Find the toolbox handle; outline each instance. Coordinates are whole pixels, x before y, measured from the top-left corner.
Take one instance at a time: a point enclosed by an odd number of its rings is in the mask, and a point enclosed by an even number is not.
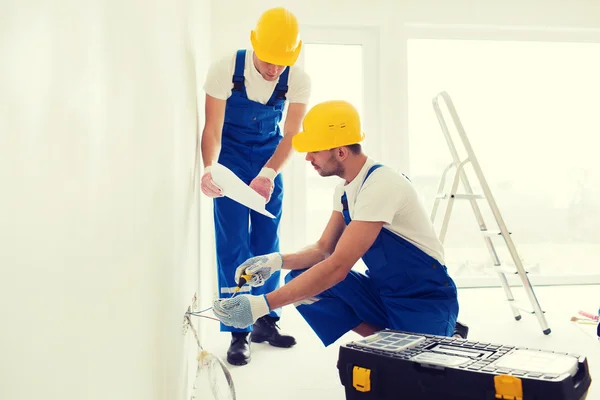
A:
[[[446,375],[446,368],[442,366],[436,365],[431,365],[419,363],[415,363],[414,368],[418,371],[424,373],[426,373],[432,375]]]

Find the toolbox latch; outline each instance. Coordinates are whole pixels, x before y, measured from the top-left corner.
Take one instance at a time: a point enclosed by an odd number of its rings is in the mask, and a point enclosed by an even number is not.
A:
[[[494,381],[496,393],[496,399],[509,400],[523,400],[523,395],[522,382],[520,378],[514,376],[508,375],[498,375],[494,377]]]
[[[371,371],[370,369],[357,366],[353,366],[353,376],[352,383],[353,381],[353,386],[357,391],[364,392],[369,392],[371,389],[371,384],[370,377]]]

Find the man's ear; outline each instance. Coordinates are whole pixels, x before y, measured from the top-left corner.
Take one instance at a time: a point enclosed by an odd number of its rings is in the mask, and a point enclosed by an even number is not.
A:
[[[335,148],[336,155],[339,161],[341,161],[345,160],[348,156],[350,152],[348,148],[349,147],[340,147],[336,149]]]

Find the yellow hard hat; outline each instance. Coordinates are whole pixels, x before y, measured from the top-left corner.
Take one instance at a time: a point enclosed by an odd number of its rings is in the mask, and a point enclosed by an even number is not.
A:
[[[282,7],[277,7],[265,11],[258,20],[255,30],[251,30],[251,41],[254,51],[259,59],[268,63],[281,66],[290,66],[294,65],[301,51],[302,42],[299,38],[299,29],[296,17],[289,11]]]
[[[306,115],[303,121],[303,131],[295,135],[292,140],[292,144],[295,150],[299,152],[316,152],[359,143],[364,140],[365,136],[361,129],[360,117],[358,112],[355,107],[346,101],[335,100],[320,103],[311,108]]]

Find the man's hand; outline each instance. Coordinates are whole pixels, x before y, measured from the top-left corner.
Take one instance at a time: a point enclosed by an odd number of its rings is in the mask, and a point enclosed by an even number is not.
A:
[[[267,281],[274,272],[280,270],[283,264],[283,259],[281,253],[269,253],[271,254],[253,257],[247,260],[236,269],[235,276],[235,282],[239,282],[240,277],[243,275],[251,275],[252,277],[247,283],[253,287],[261,286]]]
[[[252,180],[249,186],[263,197],[265,198],[265,202],[268,203],[274,188],[274,180],[277,174],[276,171],[270,168],[262,168],[258,176]]]
[[[223,324],[241,329],[245,328],[251,325],[259,318],[269,313],[270,309],[267,301],[264,295],[257,296],[249,295],[239,295],[232,298],[214,300],[213,306],[213,313]]]
[[[222,189],[214,183],[212,179],[211,167],[209,166],[205,168],[204,173],[201,179],[201,189],[203,193],[207,196],[211,198],[222,197]]]

